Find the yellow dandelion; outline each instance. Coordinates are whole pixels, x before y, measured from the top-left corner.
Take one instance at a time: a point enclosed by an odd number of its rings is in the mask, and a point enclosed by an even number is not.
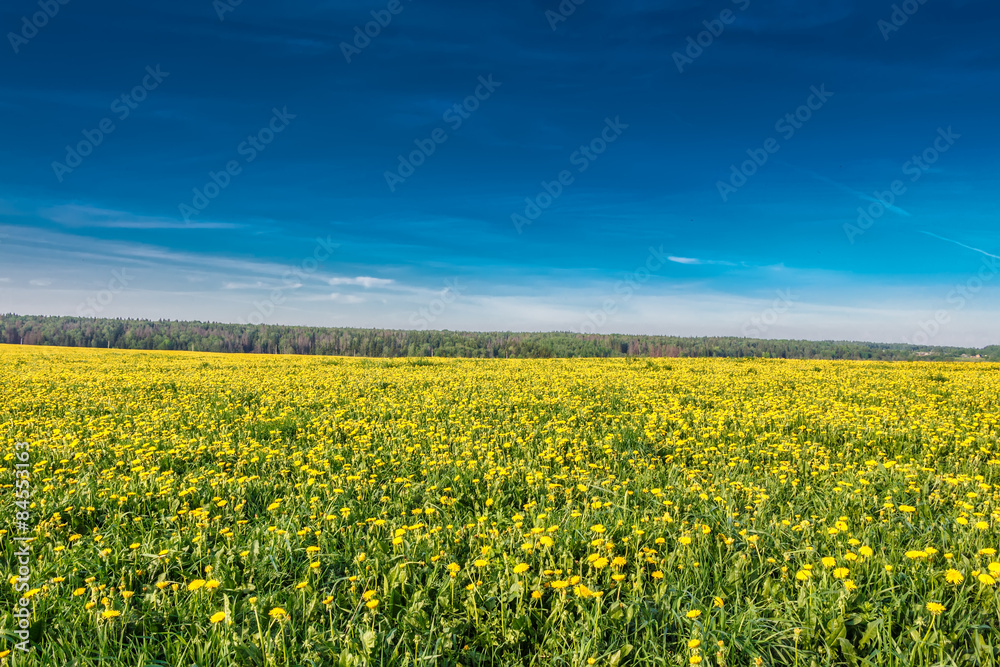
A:
[[[940,603],[934,602],[928,602],[926,605],[926,609],[933,615],[938,615],[945,611],[946,607]]]

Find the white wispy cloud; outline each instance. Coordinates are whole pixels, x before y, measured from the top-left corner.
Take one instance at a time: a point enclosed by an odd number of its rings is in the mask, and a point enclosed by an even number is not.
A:
[[[138,242],[97,239],[84,235],[13,226],[2,226],[8,240],[0,248],[18,247],[17,254],[8,260],[34,258],[33,261],[62,267],[70,265],[82,266],[82,262],[93,264],[98,262],[119,265],[123,263],[131,266],[166,267],[211,272],[222,272],[249,280],[261,277],[276,278],[286,276],[293,265],[273,262],[235,259],[220,255],[191,253]],[[317,271],[315,275],[318,281],[326,282],[328,278]]]
[[[229,229],[240,228],[245,226],[233,223],[211,222],[186,222],[169,218],[139,215],[123,211],[76,204],[64,204],[40,209],[38,213],[40,217],[68,227],[85,228],[157,229]]]
[[[353,295],[346,295],[338,293],[332,293],[329,298],[337,303],[352,304],[358,304],[363,303],[366,299]]]
[[[816,179],[831,185],[864,201],[875,203],[879,203],[887,210],[905,217],[912,217],[912,213],[895,204],[889,204],[875,197],[845,185],[816,172],[793,165],[788,165],[797,170],[810,175]]]
[[[346,285],[350,285],[361,286],[367,289],[373,287],[382,287],[394,284],[395,281],[390,279],[383,279],[366,276],[353,277],[355,278],[343,277],[337,277],[330,279],[329,283],[331,286]]]
[[[978,248],[973,247],[952,239],[947,238],[930,232],[923,231],[922,233],[927,235],[959,246],[979,253],[992,258],[1000,259],[1000,256]]]
[[[672,256],[668,256],[669,261],[681,264],[690,265],[716,265],[735,266],[735,264],[731,262],[719,260],[707,260],[695,258]]]

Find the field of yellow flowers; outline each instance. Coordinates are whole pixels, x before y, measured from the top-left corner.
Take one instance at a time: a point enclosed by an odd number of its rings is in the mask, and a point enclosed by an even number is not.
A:
[[[605,665],[995,665],[1000,663],[998,492],[1000,457],[1000,365],[687,359],[541,360],[395,360],[162,353],[0,346],[0,437],[3,441],[3,584],[0,596],[0,665]],[[31,590],[16,592],[15,471],[17,441],[30,445]],[[27,594],[32,606],[29,654],[16,649],[14,607]]]

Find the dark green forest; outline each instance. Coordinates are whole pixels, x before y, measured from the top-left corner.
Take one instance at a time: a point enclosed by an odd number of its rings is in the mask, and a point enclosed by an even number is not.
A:
[[[981,349],[835,341],[771,340],[730,337],[688,337],[612,334],[581,334],[565,332],[481,332],[425,331],[238,324],[129,319],[111,319],[0,314],[0,343],[12,344],[233,353],[326,355],[380,357],[563,358],[572,357],[753,357],[811,359],[930,360],[963,359],[1000,361],[1000,345]]]

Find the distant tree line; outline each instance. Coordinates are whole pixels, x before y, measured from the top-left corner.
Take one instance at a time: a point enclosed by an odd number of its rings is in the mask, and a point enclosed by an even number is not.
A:
[[[1000,345],[981,349],[835,341],[770,340],[729,337],[690,337],[608,334],[425,331],[239,324],[19,315],[0,315],[0,343],[15,344],[153,350],[174,350],[231,353],[329,355],[379,357],[563,358],[576,357],[745,357],[819,359],[892,360],[976,358],[1000,362]]]

